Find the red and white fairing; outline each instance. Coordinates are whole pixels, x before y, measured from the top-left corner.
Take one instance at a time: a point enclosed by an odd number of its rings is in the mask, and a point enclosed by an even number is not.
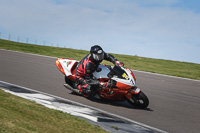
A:
[[[75,80],[76,79],[74,75],[75,73],[75,69],[78,63],[78,62],[79,61],[66,58],[58,58],[56,61],[56,65],[61,72],[68,77],[72,78],[72,80]]]
[[[116,77],[118,76],[114,76],[110,79],[117,81],[119,85],[119,83],[123,84],[119,87],[124,86],[123,88],[126,89],[128,87],[134,87],[135,85],[135,81],[136,79],[134,75],[130,69],[121,67],[121,68],[126,72],[122,74],[122,78]],[[93,74],[93,76],[97,78],[98,79],[108,79],[109,77],[107,76],[110,71],[107,67],[103,65],[99,65],[98,69],[99,68],[102,70],[99,72],[95,71]]]

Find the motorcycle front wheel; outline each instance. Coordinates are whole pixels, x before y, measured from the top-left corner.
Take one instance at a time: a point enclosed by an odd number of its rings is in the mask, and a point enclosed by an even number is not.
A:
[[[143,109],[147,108],[149,104],[149,100],[147,96],[141,91],[139,94],[136,94],[132,96],[132,98],[127,100],[128,104],[129,103],[135,107],[137,107]]]

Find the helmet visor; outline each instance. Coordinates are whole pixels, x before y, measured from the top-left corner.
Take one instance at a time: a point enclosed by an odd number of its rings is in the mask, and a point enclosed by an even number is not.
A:
[[[99,54],[98,53],[94,53],[92,54],[94,59],[94,60],[99,61],[103,60],[104,58],[104,52],[103,52]]]

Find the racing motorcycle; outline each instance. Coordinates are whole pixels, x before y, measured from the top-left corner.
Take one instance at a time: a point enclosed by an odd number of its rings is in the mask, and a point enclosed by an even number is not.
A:
[[[104,65],[100,64],[96,70],[94,71],[93,76],[100,82],[108,82],[112,84],[109,88],[104,88],[99,84],[90,84],[92,89],[93,89],[93,95],[94,97],[98,97],[100,99],[114,100],[119,101],[126,101],[135,107],[143,109],[148,107],[147,106],[149,105],[149,101],[147,96],[141,91],[141,89],[136,86],[136,77],[133,73],[131,69],[116,65],[112,67],[108,65]],[[79,90],[74,87],[77,82],[76,83],[75,70],[77,65],[79,61],[70,59],[68,58],[58,58],[56,61],[56,65],[59,70],[65,75],[65,80],[66,84],[64,84],[65,87],[70,90],[76,93],[81,94]]]

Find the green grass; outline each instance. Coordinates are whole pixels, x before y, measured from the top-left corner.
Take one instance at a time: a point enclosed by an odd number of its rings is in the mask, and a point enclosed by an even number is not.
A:
[[[86,121],[77,117],[75,117],[65,113],[51,109],[49,109],[41,105],[31,101],[26,100],[22,98],[7,93],[0,89],[0,133],[33,133],[66,133],[92,133],[96,132],[101,133],[106,133],[106,131],[102,130],[100,127],[93,125]]]
[[[125,63],[125,66],[127,66],[132,69],[140,70],[150,72],[163,74],[187,78],[200,80],[200,64],[191,63],[174,61],[158,59],[147,58],[136,56],[113,54],[117,59]],[[83,50],[78,50],[66,48],[61,48],[46,46],[35,45],[22,43],[19,43],[0,39],[0,48],[3,49],[7,49],[11,50],[24,52],[37,54],[46,55],[50,56],[57,57],[69,58],[79,60],[81,59],[90,52]],[[103,63],[107,63],[105,60]]]

